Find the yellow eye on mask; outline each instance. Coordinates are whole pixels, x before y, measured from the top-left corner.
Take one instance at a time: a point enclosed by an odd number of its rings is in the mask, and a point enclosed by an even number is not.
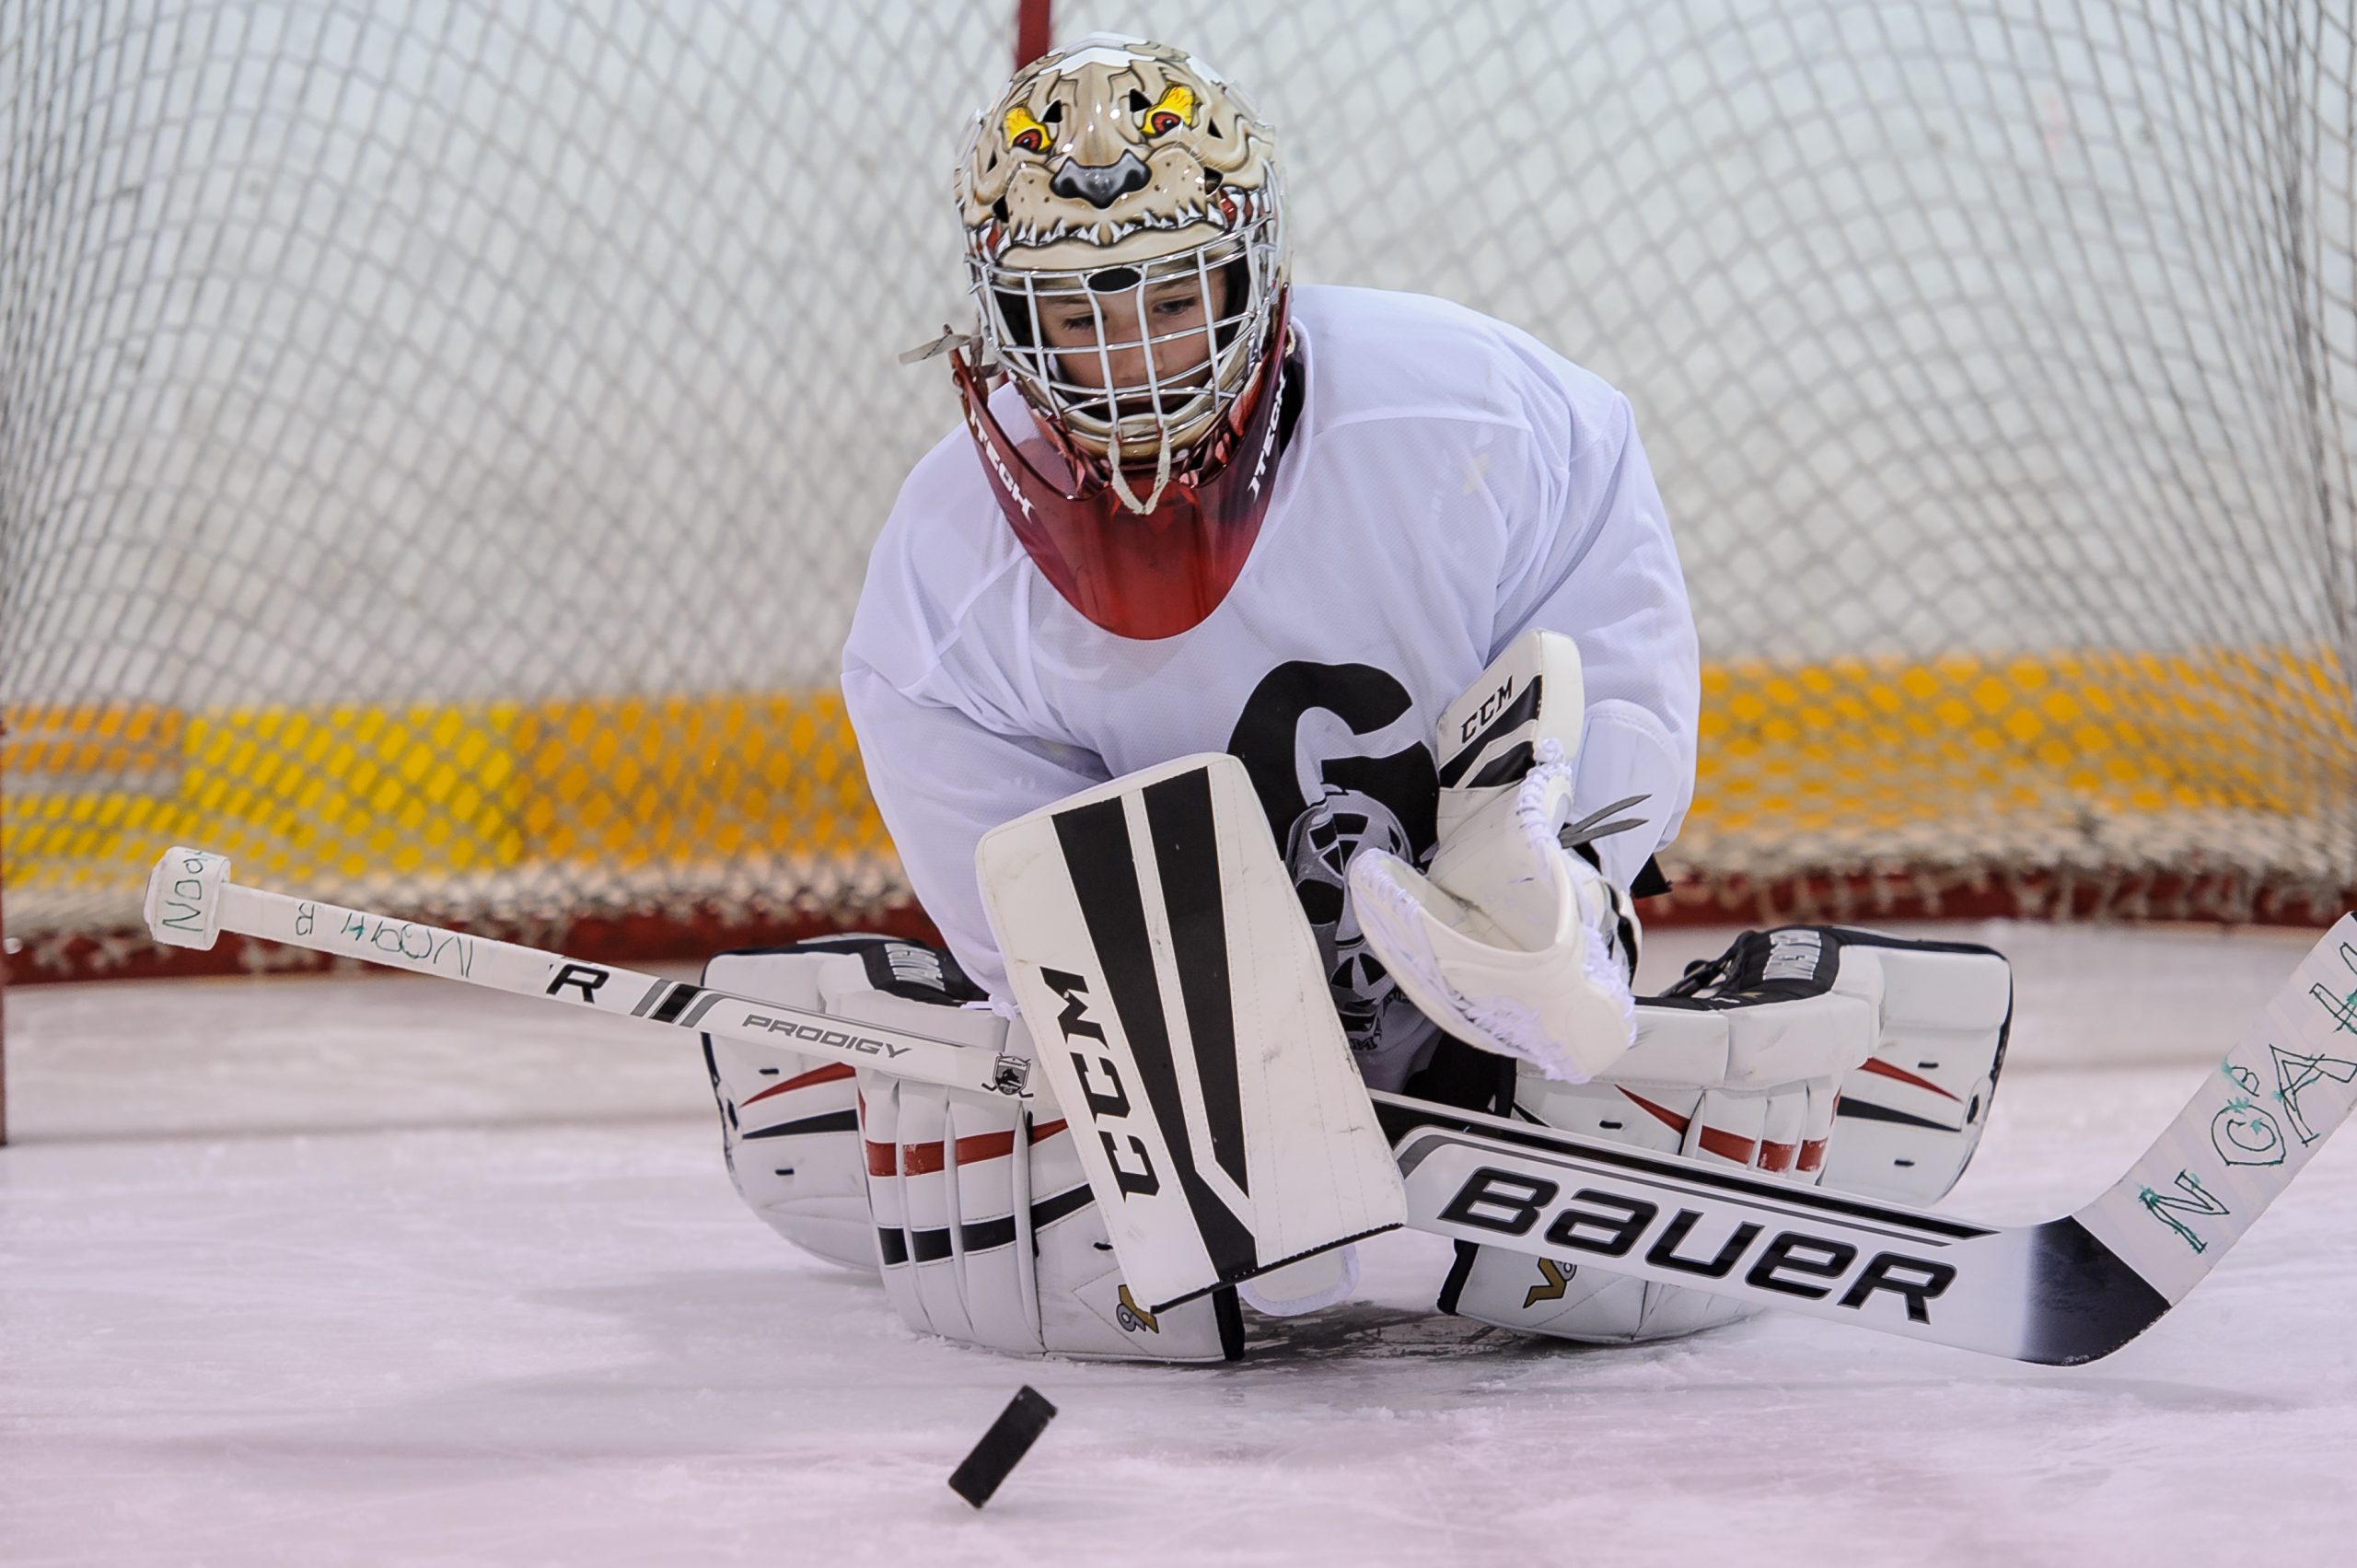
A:
[[[1045,125],[1021,105],[1009,108],[1004,116],[1004,131],[1010,148],[1045,155],[1052,145],[1053,137]]]
[[[1163,135],[1192,122],[1196,110],[1195,94],[1184,85],[1172,83],[1155,103],[1142,111],[1139,122],[1141,128],[1149,138]]]

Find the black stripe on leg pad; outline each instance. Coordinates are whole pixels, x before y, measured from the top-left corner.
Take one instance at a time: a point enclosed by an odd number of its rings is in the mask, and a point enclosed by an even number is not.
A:
[[[960,1224],[958,1227],[958,1248],[964,1254],[971,1255],[1014,1245],[1016,1236],[1016,1217],[1010,1214],[991,1220]]]
[[[1058,812],[1051,820],[1110,998],[1180,1186],[1218,1278],[1248,1277],[1259,1266],[1250,1231],[1207,1186],[1195,1167],[1178,1093],[1163,1000],[1154,965],[1135,861],[1131,847],[1123,797],[1115,797]]]
[[[1033,1203],[1030,1212],[1031,1223],[1035,1233],[1089,1206],[1094,1202],[1092,1190],[1084,1184]]]
[[[1940,1121],[1845,1096],[1837,1098],[1836,1116],[1858,1120],[1881,1121],[1954,1133],[1959,1130]]]
[[[1220,861],[1208,772],[1198,770],[1148,786],[1143,793],[1174,950],[1174,958],[1203,1097],[1207,1126],[1216,1161],[1242,1191],[1248,1188]]]
[[[847,1108],[840,1110],[822,1113],[758,1130],[742,1132],[741,1137],[746,1141],[828,1133],[855,1132],[857,1129],[857,1111]]]

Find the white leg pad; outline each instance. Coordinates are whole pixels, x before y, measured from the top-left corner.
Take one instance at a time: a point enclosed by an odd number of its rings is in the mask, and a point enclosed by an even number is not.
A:
[[[1639,1001],[1637,1044],[1596,1082],[1573,1086],[1524,1072],[1516,1080],[1516,1109],[1551,1126],[1661,1152],[1918,1204],[1944,1196],[1977,1144],[2001,1060],[2012,992],[2004,959],[1983,948],[1913,943],[1864,932],[1793,928],[1747,936],[1686,995]],[[1464,1249],[1441,1298],[1445,1309],[1502,1326],[1601,1343],[1662,1338],[1750,1315],[1747,1309],[1690,1289],[1611,1275],[1574,1258],[1538,1260],[1491,1249]],[[1724,1237],[1694,1233],[1669,1248],[1677,1265],[1706,1272],[1719,1265]]]
[[[722,1121],[724,1149],[732,1180],[749,1209],[776,1233],[803,1249],[832,1262],[865,1271],[877,1267],[856,1120],[856,1086],[850,1067],[793,1051],[705,1036],[707,1063]],[[822,1010],[822,981],[838,987],[854,982],[863,972],[859,958],[843,952],[803,951],[718,955],[704,967],[702,984],[807,1010]]]

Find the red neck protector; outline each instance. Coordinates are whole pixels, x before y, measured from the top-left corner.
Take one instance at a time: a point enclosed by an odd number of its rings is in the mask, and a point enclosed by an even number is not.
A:
[[[1276,481],[1289,301],[1280,300],[1252,389],[1236,401],[1223,424],[1194,445],[1148,514],[1126,509],[1108,481],[1102,459],[1075,451],[1047,421],[1030,442],[1012,439],[989,410],[987,389],[961,350],[952,350],[951,369],[994,494],[1007,521],[1039,570],[1071,605],[1095,624],[1121,637],[1150,641],[1176,635],[1199,624],[1217,608],[1245,564],[1271,501]]]

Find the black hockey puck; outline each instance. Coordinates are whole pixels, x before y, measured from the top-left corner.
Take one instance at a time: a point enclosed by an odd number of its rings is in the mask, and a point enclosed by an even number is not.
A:
[[[1057,1412],[1056,1408],[1034,1388],[1024,1385],[950,1477],[948,1486],[975,1508],[981,1509],[1016,1463],[1027,1454]]]

